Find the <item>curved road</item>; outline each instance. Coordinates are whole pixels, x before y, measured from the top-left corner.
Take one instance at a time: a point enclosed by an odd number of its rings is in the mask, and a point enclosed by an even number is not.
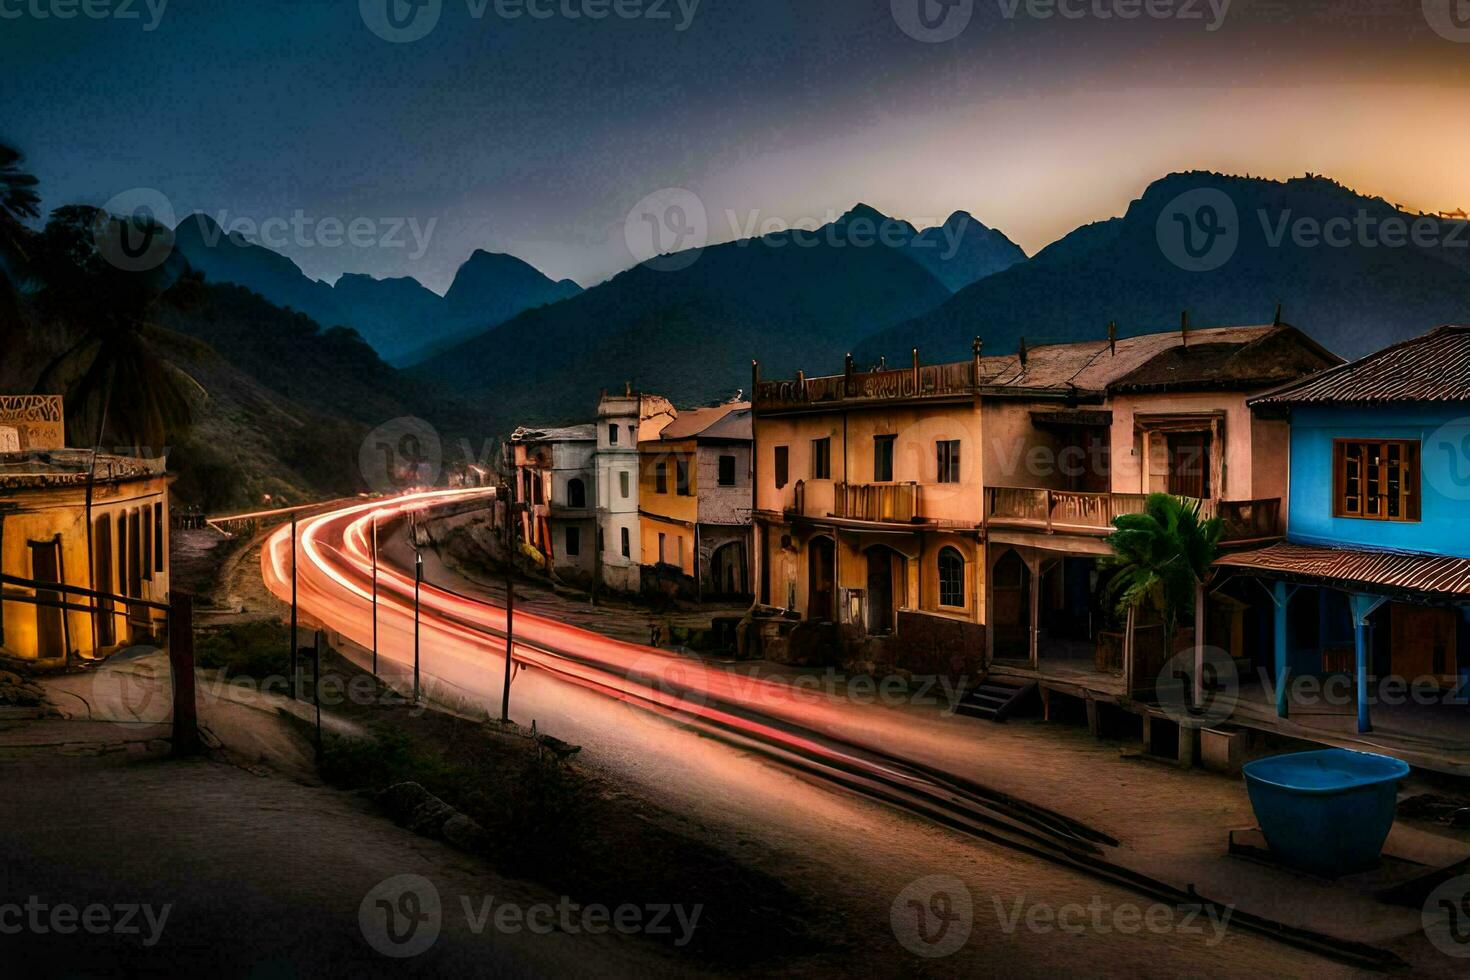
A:
[[[904,719],[874,719],[886,713],[786,683],[747,676],[519,611],[516,616],[512,714],[601,750],[602,761],[656,791],[678,812],[708,812],[713,819],[744,811],[746,819],[730,821],[732,833],[775,819],[774,809],[800,796],[813,827],[830,822],[839,834],[875,818],[896,834],[893,814],[876,815],[858,801],[812,786],[835,783],[967,834],[1007,845],[1016,855],[946,835],[945,850],[986,854],[985,880],[1001,865],[1026,868],[978,888],[994,900],[973,910],[978,935],[945,966],[960,968],[967,955],[1001,941],[1015,969],[1062,968],[1068,941],[1085,941],[1071,956],[1134,962],[1139,973],[1221,967],[1222,940],[1242,973],[1331,971],[1334,966],[1300,951],[1245,935],[1239,911],[1227,936],[1182,929],[1164,936],[1094,928],[1076,934],[1045,930],[1020,929],[1004,913],[1010,902],[1090,905],[1104,895],[1109,907],[1176,904],[1168,888],[1108,861],[1112,838],[1058,813],[1022,802],[942,768],[898,758],[873,747],[901,745],[908,758],[923,758],[899,735]],[[372,645],[372,522],[385,531],[406,512],[488,493],[482,489],[427,492],[351,506],[299,522],[298,583],[300,609],[364,647]],[[420,646],[424,677],[498,712],[504,652],[505,610],[489,602],[425,582],[421,589]],[[379,657],[412,667],[414,575],[395,562],[396,550],[382,547],[378,565]],[[270,590],[289,602],[291,586],[290,529],[283,526],[270,536],[262,553],[262,572]],[[916,878],[921,869],[899,856],[884,868],[893,891],[875,896],[869,911],[877,920],[904,885],[903,869]],[[796,780],[782,780],[756,757],[775,760],[799,774]],[[790,813],[773,835],[800,838],[811,828],[791,828]],[[891,932],[876,948],[905,958]],[[966,863],[958,857],[929,870],[943,871]],[[981,962],[996,965],[994,949]],[[610,710],[618,701],[635,708]],[[923,834],[932,848],[935,831]]]

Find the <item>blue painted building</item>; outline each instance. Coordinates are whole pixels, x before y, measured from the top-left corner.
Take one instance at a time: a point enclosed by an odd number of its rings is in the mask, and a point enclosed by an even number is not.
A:
[[[1254,412],[1290,418],[1290,480],[1287,539],[1270,547],[1223,556],[1218,564],[1235,575],[1259,578],[1269,602],[1269,644],[1272,651],[1277,714],[1285,718],[1291,711],[1291,680],[1303,678],[1350,680],[1358,732],[1371,731],[1370,705],[1383,684],[1407,684],[1444,692],[1440,702],[1470,713],[1470,706],[1453,704],[1470,675],[1470,327],[1448,326],[1251,399]]]

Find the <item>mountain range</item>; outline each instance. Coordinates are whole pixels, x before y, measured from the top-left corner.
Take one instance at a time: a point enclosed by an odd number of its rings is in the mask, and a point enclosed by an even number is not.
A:
[[[914,346],[928,362],[965,359],[977,334],[989,352],[1103,336],[1112,322],[1122,335],[1177,328],[1182,311],[1198,326],[1270,322],[1279,303],[1285,318],[1343,356],[1357,356],[1444,323],[1470,321],[1470,238],[1464,223],[1417,215],[1317,175],[1281,181],[1190,171],[1155,180],[1120,216],[1080,227],[1028,259],[1008,238],[963,212],[924,232],[862,204],[815,231],[791,231],[712,245],[670,261],[642,263],[586,290],[553,281],[513,257],[477,251],[466,262],[443,298],[413,280],[344,276],[333,286],[310,279],[285,257],[240,239],[204,247],[180,227],[178,251],[214,283],[235,282],[302,317],[276,321],[266,339],[251,339],[251,323],[270,318],[230,292],[219,293],[234,317],[225,327],[196,317],[169,326],[208,341],[229,361],[249,355],[246,370],[269,388],[325,414],[372,415],[374,410],[422,412],[483,440],[519,424],[553,424],[588,416],[599,390],[628,382],[686,405],[705,404],[749,387],[753,358],[767,377],[837,372],[847,351],[869,364],[883,356],[904,359]],[[321,366],[311,380],[288,371],[295,336],[308,337]],[[349,324],[367,343],[316,325]],[[1422,234],[1390,242],[1395,224]],[[1186,225],[1192,236],[1184,246],[1169,231]]]
[[[914,345],[943,359],[961,359],[972,337],[981,336],[989,353],[1013,352],[1023,336],[1029,345],[1102,337],[1112,321],[1122,336],[1173,328],[1185,311],[1199,325],[1268,323],[1280,303],[1288,320],[1337,353],[1354,358],[1444,323],[1470,321],[1470,228],[1464,223],[1410,212],[1317,175],[1280,181],[1188,171],[1154,181],[1122,216],[1083,226],[1021,263],[969,284],[940,306],[870,335],[858,345],[858,357],[905,356]],[[1198,259],[1185,250],[1181,231],[1189,230]],[[1219,220],[1216,232],[1203,225]]]
[[[196,213],[183,219],[174,230],[174,250],[212,282],[229,282],[246,287],[279,306],[303,313],[324,326],[351,326],[388,363],[403,367],[497,324],[522,311],[575,295],[581,288],[569,280],[554,281],[515,256],[477,250],[462,264],[445,296],[441,297],[411,277],[379,279],[359,274],[343,274],[334,285],[309,277],[290,259],[235,232],[227,232],[207,214]]]
[[[861,204],[819,229],[787,231],[708,246],[673,263],[650,260],[567,300],[525,312],[411,369],[413,375],[485,402],[507,420],[554,421],[547,413],[584,410],[597,390],[628,382],[663,394],[679,404],[696,404],[728,396],[749,384],[751,359],[759,357],[763,370],[777,373],[838,363],[858,338],[933,310],[953,295],[949,285],[1024,261],[1024,253],[1006,238],[960,212],[927,233]]]

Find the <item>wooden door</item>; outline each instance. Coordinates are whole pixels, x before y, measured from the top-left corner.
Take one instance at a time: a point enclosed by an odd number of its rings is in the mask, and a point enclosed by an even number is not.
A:
[[[1395,603],[1390,606],[1391,652],[1391,671],[1411,683],[1427,677],[1435,677],[1443,688],[1456,684],[1458,618],[1454,610],[1446,608],[1428,608]]]
[[[65,639],[64,610],[54,605],[44,605],[37,603],[36,609],[37,656],[44,659],[55,659],[65,655]],[[30,542],[31,560],[31,578],[36,582],[61,583],[59,541],[53,540],[46,542]],[[62,592],[37,588],[36,597],[40,602],[57,603],[62,602]]]
[[[876,547],[867,551],[867,598],[868,628],[870,633],[879,634],[892,632],[894,623],[892,554],[886,547]]]
[[[1168,464],[1168,494],[1207,500],[1211,494],[1209,475],[1211,471],[1211,434],[1206,432],[1187,432],[1167,434]]]
[[[835,602],[834,573],[835,551],[832,539],[824,537],[812,538],[808,548],[808,577],[809,581],[807,619],[817,621],[835,621]]]

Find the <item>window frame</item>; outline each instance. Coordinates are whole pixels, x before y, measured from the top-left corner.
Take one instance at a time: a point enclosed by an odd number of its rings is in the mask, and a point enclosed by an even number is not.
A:
[[[789,445],[778,445],[774,447],[773,460],[773,471],[776,489],[783,489],[789,482]]]
[[[889,483],[894,482],[894,461],[896,446],[897,434],[874,434],[873,477],[874,483]]]
[[[607,427],[608,440],[609,446],[616,446],[619,444],[618,439],[618,427],[617,423],[609,423]]]
[[[668,469],[666,460],[657,460],[654,464],[654,492],[658,494],[668,494]]]
[[[962,553],[952,545],[945,545],[939,549],[936,559],[938,594],[938,605],[943,608],[954,609],[966,609],[965,579],[967,563]],[[950,555],[958,564],[958,583],[946,583],[946,559]],[[958,598],[957,602],[946,601],[950,598]]]
[[[961,482],[961,439],[941,439],[935,441],[936,453],[936,484],[957,484]]]
[[[826,436],[811,439],[812,455],[811,464],[812,480],[831,480],[831,436]]]
[[[690,460],[685,457],[676,457],[675,462],[675,495],[680,496],[693,496]]]
[[[631,537],[629,528],[625,526],[620,527],[620,548],[622,557],[629,558],[631,553],[630,543]]]
[[[1331,514],[1334,518],[1399,523],[1420,523],[1422,519],[1422,441],[1417,439],[1358,438],[1335,438],[1333,442]],[[1358,492],[1350,496],[1358,501],[1358,513],[1348,507],[1350,478],[1348,472],[1350,447],[1360,447],[1369,452],[1377,450],[1379,462],[1369,463],[1365,455],[1359,462],[1361,470],[1356,477]],[[1390,482],[1391,464],[1389,459],[1391,447],[1400,450],[1397,500],[1399,505],[1399,515],[1391,515],[1387,504],[1391,497],[1383,491]],[[1369,499],[1382,500],[1381,513],[1367,513]],[[1370,493],[1370,488],[1377,486],[1379,493]]]

